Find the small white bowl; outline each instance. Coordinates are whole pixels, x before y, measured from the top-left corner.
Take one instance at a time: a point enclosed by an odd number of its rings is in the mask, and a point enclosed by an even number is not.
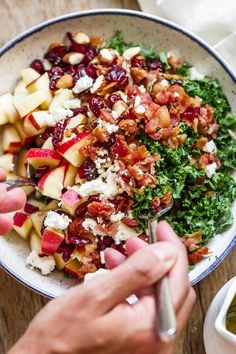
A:
[[[218,315],[215,322],[215,328],[220,335],[222,336],[228,341],[235,345],[236,345],[236,335],[226,329],[226,315],[230,305],[233,299],[236,294],[236,277],[234,277],[230,286],[226,294],[225,299]]]

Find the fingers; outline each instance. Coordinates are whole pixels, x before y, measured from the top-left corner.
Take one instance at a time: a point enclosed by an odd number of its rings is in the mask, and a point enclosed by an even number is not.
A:
[[[83,289],[87,302],[89,301],[89,308],[98,313],[105,313],[119,303],[125,300],[130,295],[151,285],[162,278],[165,274],[169,272],[176,260],[176,255],[175,248],[168,243],[163,242],[158,245],[151,245],[139,250],[132,255],[119,266],[104,276],[97,277],[94,281],[84,284]],[[73,289],[76,298],[76,290]]]
[[[16,189],[6,192],[6,190],[2,190],[1,188],[0,197],[0,213],[5,213],[21,209],[22,208],[23,208],[26,201],[26,196],[23,190],[19,188],[16,188]]]
[[[126,257],[118,251],[114,249],[111,248],[105,252],[105,258],[106,264],[109,270],[116,267],[122,263],[126,260]]]
[[[176,249],[178,255],[177,260],[175,266],[170,270],[169,275],[170,290],[172,295],[173,303],[177,312],[181,306],[191,287],[188,276],[188,262],[185,248],[184,246],[174,231],[168,223],[162,220],[158,225],[157,230],[157,234],[158,240],[163,241],[167,241],[171,242]]]
[[[5,180],[7,176],[5,171],[1,166],[0,169],[0,181],[4,181]]]
[[[11,231],[13,224],[13,218],[12,216],[8,214],[2,215],[0,213],[0,235],[4,235]]]

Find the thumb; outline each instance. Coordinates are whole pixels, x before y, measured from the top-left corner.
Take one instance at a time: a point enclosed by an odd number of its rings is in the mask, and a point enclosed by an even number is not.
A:
[[[174,264],[177,258],[177,253],[174,246],[168,242],[158,242],[160,243],[148,246],[139,250],[132,255],[120,265],[108,273],[102,276],[102,275],[83,285],[88,300],[88,294],[92,294],[91,301],[94,305],[94,310],[98,313],[103,314],[119,303],[123,302],[128,296],[150,286],[161,279],[164,275],[168,273],[171,268]]]

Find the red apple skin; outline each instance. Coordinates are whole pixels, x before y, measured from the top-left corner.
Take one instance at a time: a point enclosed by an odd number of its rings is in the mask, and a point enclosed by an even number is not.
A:
[[[81,133],[77,136],[71,139],[63,144],[57,148],[57,150],[60,154],[64,154],[68,149],[76,143],[87,137],[87,136],[91,134],[90,132],[84,132],[82,133]]]
[[[28,216],[27,214],[19,212],[16,212],[13,218],[14,222],[14,225],[20,227],[23,225]]]
[[[70,189],[64,193],[61,198],[61,200],[65,202],[67,205],[71,207],[78,202],[81,198],[76,191],[75,191],[71,189]]]
[[[43,233],[41,246],[42,252],[49,254],[54,254],[57,250],[62,241],[63,241],[64,237],[62,234],[58,234],[46,228]]]
[[[61,160],[61,156],[54,150],[38,148],[31,148],[28,152],[26,158],[29,164],[30,163],[33,167],[37,168],[41,166],[45,166],[56,167],[58,166]]]
[[[54,170],[54,169],[49,171],[39,180],[38,187],[40,191],[43,191],[45,181],[46,181],[48,177]]]
[[[32,114],[31,114],[28,116],[29,120],[35,128],[35,129],[40,130],[40,127],[37,122],[34,118]]]
[[[75,278],[78,278],[78,272],[81,266],[80,262],[76,259],[70,259],[65,266],[64,271],[68,274]]]

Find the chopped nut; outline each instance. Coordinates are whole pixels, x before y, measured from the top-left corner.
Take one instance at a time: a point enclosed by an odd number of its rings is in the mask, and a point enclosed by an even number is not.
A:
[[[118,117],[123,113],[125,112],[126,108],[126,104],[121,100],[117,101],[113,106],[113,111],[117,113]]]
[[[146,79],[148,75],[147,71],[141,68],[137,67],[132,67],[131,70],[131,74],[135,82],[137,83],[141,82],[145,77]]]
[[[96,46],[94,47],[102,48],[104,46],[104,42],[102,38],[98,36],[94,36],[96,37],[92,37],[90,40],[91,47],[92,46]]]
[[[98,95],[105,96],[106,94],[111,92],[113,87],[117,84],[116,82],[112,82],[107,85],[103,87],[103,86],[98,89],[96,93]]]
[[[49,70],[52,68],[52,64],[46,59],[45,60],[44,58],[43,63],[44,70],[48,71]]]
[[[66,74],[62,76],[57,82],[56,86],[58,89],[62,89],[69,88],[73,86],[73,78],[70,74]]]
[[[100,50],[99,54],[99,58],[101,62],[108,63],[112,61],[114,57],[114,53],[113,55],[112,50],[105,48],[104,48]]]
[[[72,65],[76,65],[82,62],[84,58],[84,54],[75,52],[70,52],[72,53],[68,53],[63,57],[63,61]]]
[[[49,47],[49,50],[56,47],[62,46],[66,45],[62,42],[56,42],[52,43]]]
[[[74,38],[75,41],[79,44],[86,44],[90,43],[90,39],[87,34],[86,34],[82,32],[78,32]]]
[[[126,49],[123,53],[123,55],[122,55],[125,60],[129,60],[131,59],[138,54],[139,54],[141,48],[139,47],[134,47]]]

